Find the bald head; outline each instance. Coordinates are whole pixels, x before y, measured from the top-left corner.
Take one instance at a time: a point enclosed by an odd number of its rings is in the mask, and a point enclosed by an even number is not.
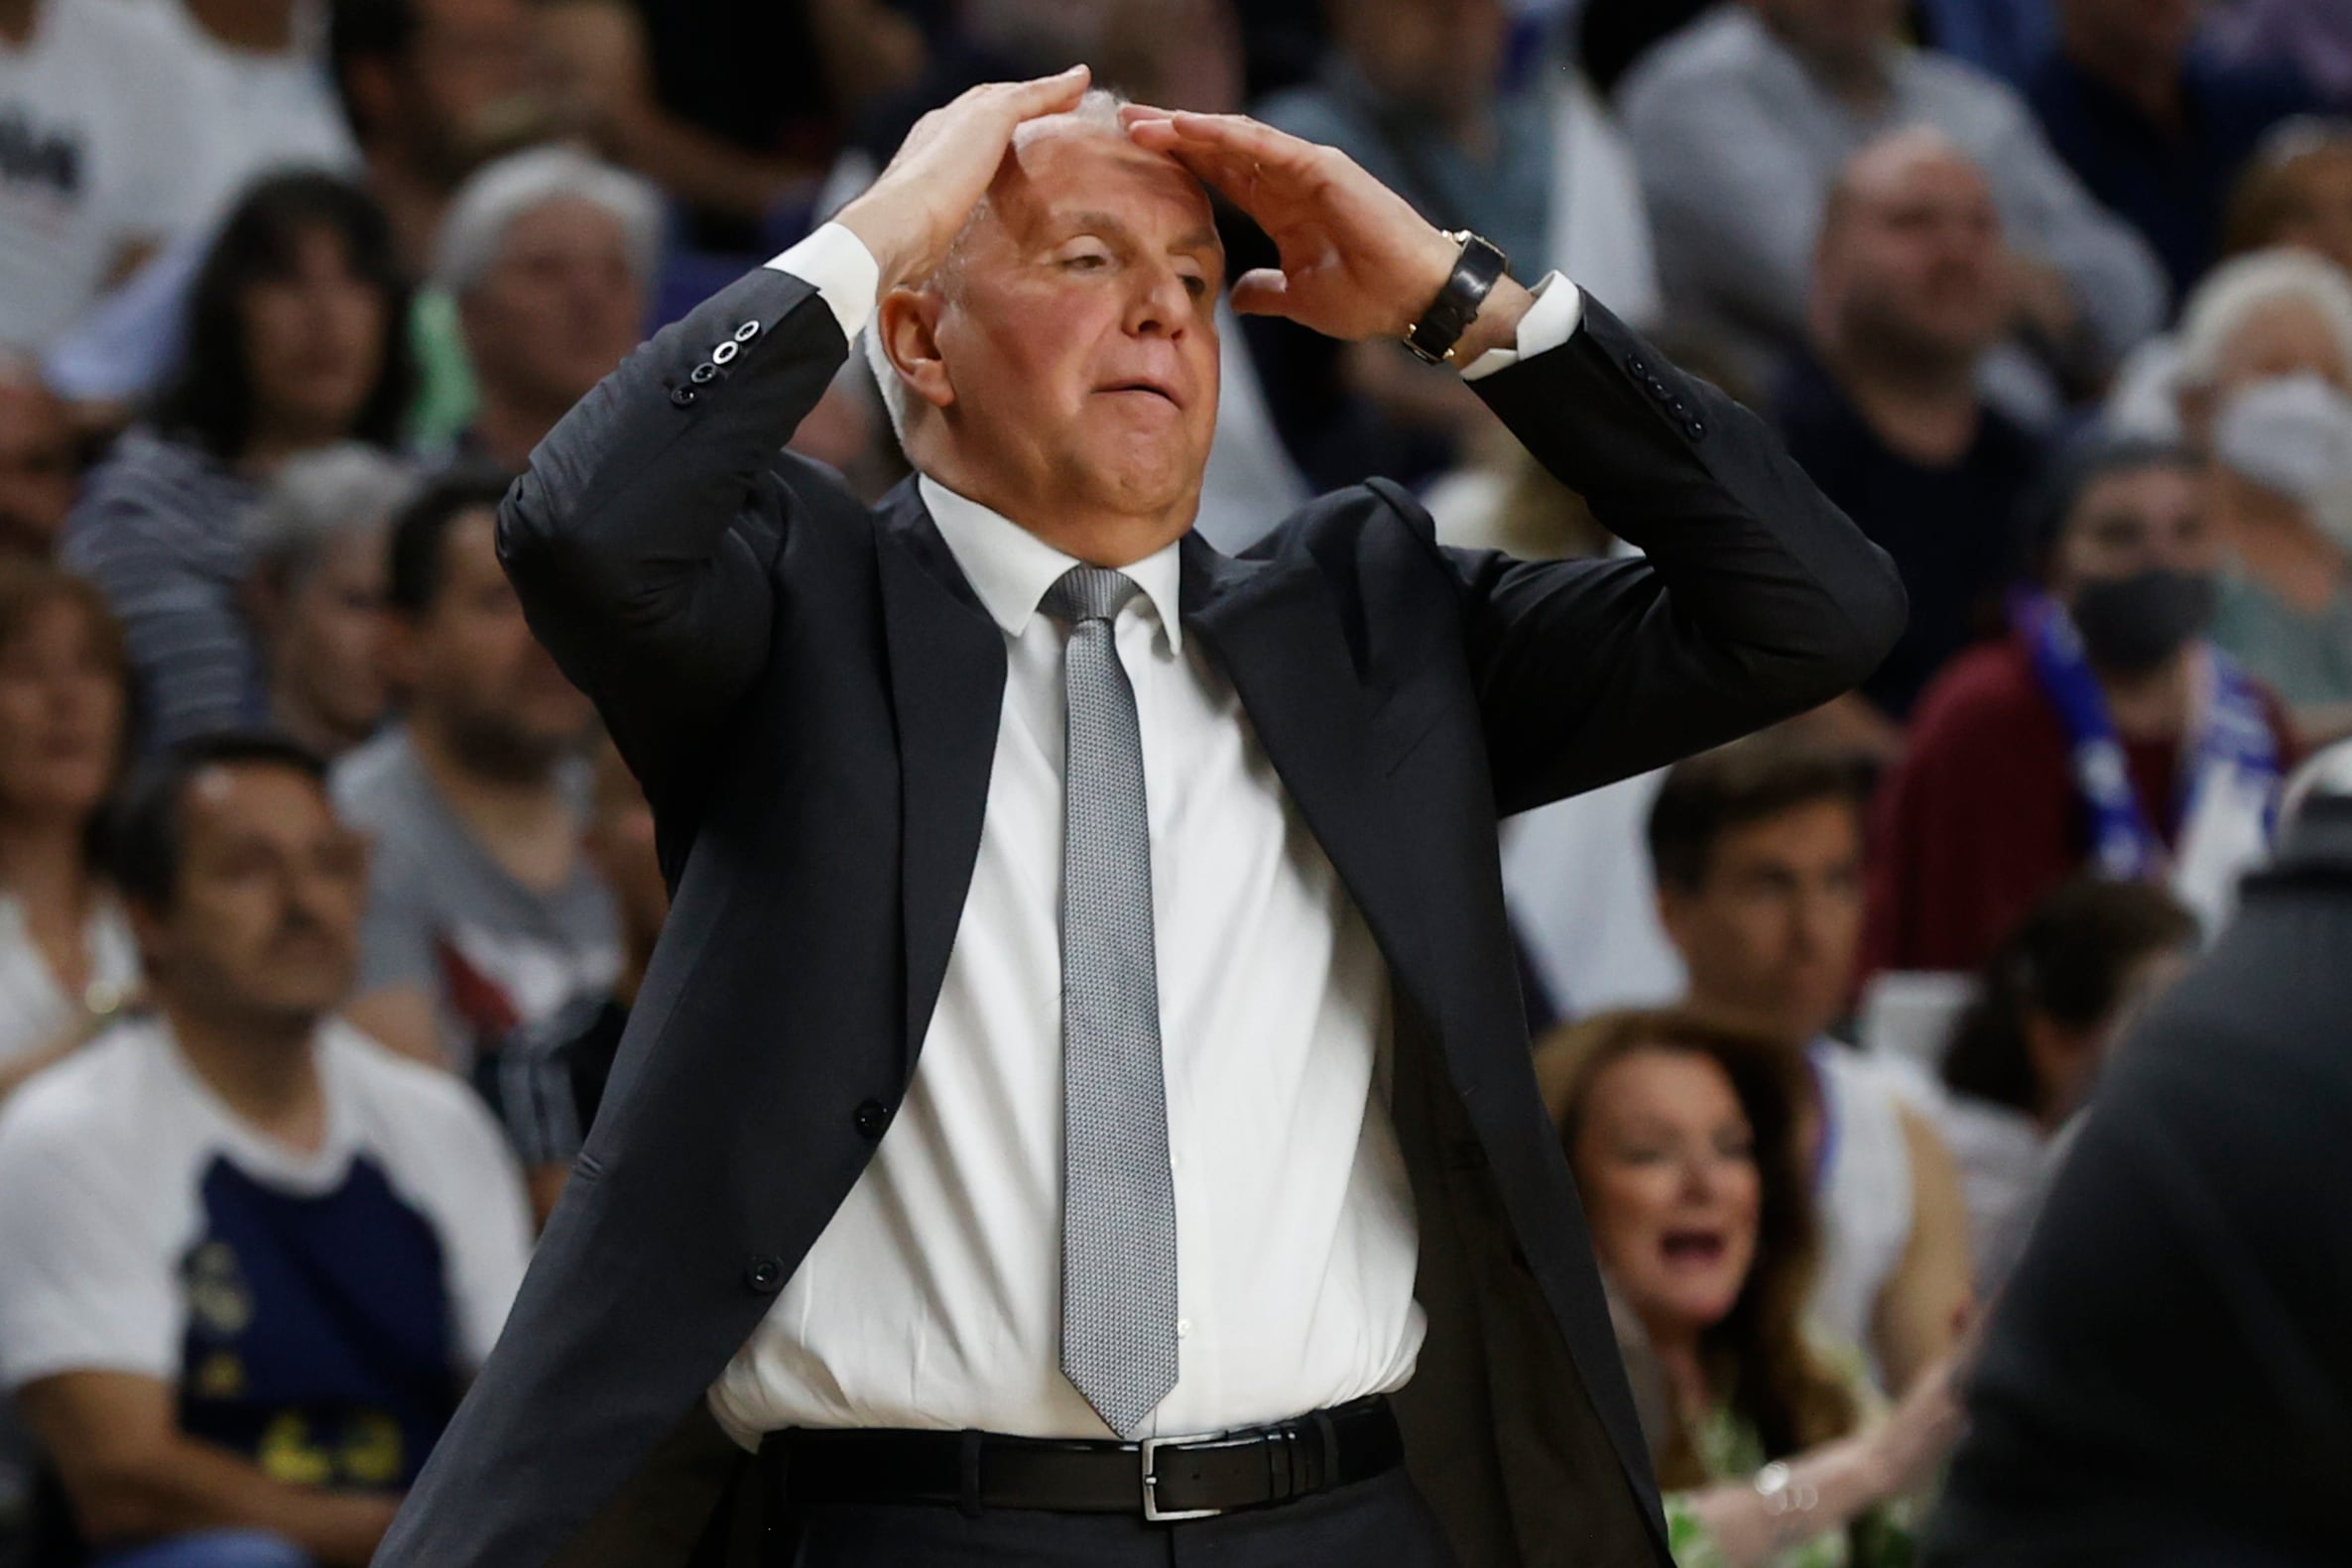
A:
[[[1960,147],[1933,129],[1916,128],[1893,133],[1858,150],[1844,167],[1827,200],[1816,248],[1811,326],[1818,347],[1833,358],[1875,352],[1973,360],[2000,339],[2010,313],[2000,222],[1988,181]]]
[[[1157,518],[1153,528],[1173,539],[1190,525],[1215,418],[1218,387],[1214,306],[1223,283],[1223,258],[1206,189],[1179,162],[1131,141],[1110,93],[1091,92],[1071,111],[1022,125],[988,188],[934,275],[882,301],[871,328],[881,378],[911,462],[942,483],[1023,522],[1064,516]]]

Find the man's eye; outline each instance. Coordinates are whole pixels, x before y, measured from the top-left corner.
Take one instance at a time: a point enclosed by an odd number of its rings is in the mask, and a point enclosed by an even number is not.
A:
[[[1108,265],[1110,258],[1102,253],[1084,253],[1064,259],[1063,265],[1067,268],[1083,271],[1099,270]]]
[[[1191,298],[1198,300],[1206,297],[1209,291],[1207,280],[1203,277],[1196,275],[1186,275],[1183,280],[1184,287]]]

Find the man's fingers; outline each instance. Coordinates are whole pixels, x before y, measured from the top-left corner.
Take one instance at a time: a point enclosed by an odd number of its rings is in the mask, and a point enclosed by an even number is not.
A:
[[[1280,269],[1260,268],[1246,273],[1234,283],[1230,302],[1237,313],[1285,316],[1290,314],[1288,279]]]
[[[1089,67],[1082,62],[1053,75],[1007,84],[1017,113],[1024,120],[1046,114],[1064,111],[1076,105],[1086,89],[1090,78]]]
[[[1148,128],[1165,123],[1170,129],[1169,151],[1180,146],[1213,149],[1272,168],[1299,171],[1308,166],[1321,150],[1317,146],[1243,115],[1214,115],[1176,111],[1163,120],[1147,117],[1134,128],[1138,134],[1163,135]]]

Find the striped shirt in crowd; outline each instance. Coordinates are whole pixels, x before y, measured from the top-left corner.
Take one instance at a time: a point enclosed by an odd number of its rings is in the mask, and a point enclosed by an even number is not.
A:
[[[248,561],[247,523],[260,498],[260,488],[219,459],[195,446],[137,427],[122,436],[109,457],[91,475],[64,532],[62,562],[96,583],[125,625],[144,739],[159,747],[191,735],[261,721],[267,713],[259,657],[238,600]]]

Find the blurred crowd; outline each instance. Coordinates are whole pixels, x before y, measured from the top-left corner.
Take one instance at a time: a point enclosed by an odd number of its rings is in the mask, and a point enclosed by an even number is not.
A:
[[[1528,280],[1555,268],[1777,424],[1807,473],[1898,562],[1912,601],[1904,642],[1861,691],[1769,735],[1508,821],[1501,842],[1543,1084],[1590,1214],[1684,1567],[1904,1563],[1956,1423],[1951,1371],[2127,1022],[2229,917],[2239,877],[2266,856],[2285,780],[2352,722],[2352,6],[2325,0],[0,0],[0,1563],[204,1568],[362,1564],[491,1338],[597,1108],[667,899],[651,814],[580,697],[533,639],[496,558],[495,505],[542,435],[648,332],[809,231],[870,181],[918,115],[968,84],[1085,62],[1134,100],[1259,117],[1346,152],[1441,225],[1485,234]],[[1555,557],[1623,550],[1447,371],[1224,311],[1220,418],[1198,529],[1237,550],[1315,491],[1381,474],[1419,488],[1450,544]],[[791,441],[877,497],[906,472],[861,355]],[[1266,237],[1223,212],[1230,272],[1269,259]]]

